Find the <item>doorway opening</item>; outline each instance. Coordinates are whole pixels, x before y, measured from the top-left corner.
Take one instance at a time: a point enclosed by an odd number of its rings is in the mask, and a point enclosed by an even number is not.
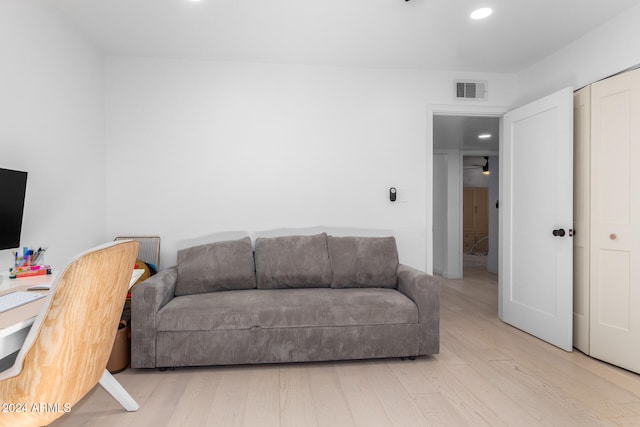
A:
[[[463,277],[465,267],[483,268],[492,273],[498,273],[498,228],[499,148],[501,115],[455,114],[449,112],[433,113],[433,272],[449,279],[459,279]]]
[[[440,208],[436,196],[442,193],[445,203],[454,202],[460,212],[462,187],[460,178],[453,177],[457,185],[451,185],[452,175],[449,167],[455,163],[447,158],[460,151],[444,149],[440,153],[434,142],[438,141],[436,129],[439,115],[479,115],[500,117],[500,129],[504,130],[499,142],[500,168],[500,204],[499,225],[500,231],[498,295],[498,315],[501,320],[562,349],[571,351],[572,345],[573,257],[572,240],[563,239],[557,227],[569,228],[572,224],[573,138],[573,89],[569,87],[510,111],[470,106],[430,107],[428,111],[427,164],[433,165],[427,177],[428,199],[433,202],[434,214],[427,217],[427,267],[434,267],[431,258],[436,259],[435,251],[443,249],[435,245],[435,232],[439,226],[436,212]],[[451,265],[450,258],[460,253],[459,240],[451,238],[452,224],[457,221],[448,204],[440,216],[445,218],[445,252],[443,258],[447,269]],[[457,186],[459,193],[449,196]],[[462,276],[462,268],[455,272]]]

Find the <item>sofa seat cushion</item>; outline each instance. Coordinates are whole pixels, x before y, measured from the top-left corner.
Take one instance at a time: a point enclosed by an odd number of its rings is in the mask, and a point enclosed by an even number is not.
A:
[[[230,291],[175,297],[158,312],[157,331],[197,331],[264,328],[317,327],[418,323],[418,308],[409,298],[398,291],[390,289],[343,289],[317,288],[315,289],[291,289]]]
[[[327,246],[327,236],[325,232],[317,235],[307,236],[287,236],[268,238],[257,238],[255,242],[255,257],[257,289],[306,288],[331,287],[332,275]]]

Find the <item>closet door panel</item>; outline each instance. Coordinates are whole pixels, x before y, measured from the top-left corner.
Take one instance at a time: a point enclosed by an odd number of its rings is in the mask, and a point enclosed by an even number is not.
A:
[[[574,99],[574,226],[573,251],[574,267],[573,276],[574,282],[573,305],[573,345],[586,354],[590,354],[589,343],[589,293],[590,279],[589,275],[590,207],[590,134],[591,107],[590,102],[591,88],[588,86],[576,92]]]
[[[465,187],[463,190],[463,250],[465,254],[473,247],[475,252],[485,251],[489,242],[485,239],[481,243],[480,240],[488,236],[488,189],[481,187]]]
[[[640,69],[592,84],[591,169],[591,291],[590,347],[592,356],[636,372],[640,371],[640,172],[640,71]]]
[[[488,234],[488,188],[475,188],[475,200],[474,225],[475,231],[481,233]]]
[[[474,192],[473,188],[463,188],[463,230],[474,230]]]

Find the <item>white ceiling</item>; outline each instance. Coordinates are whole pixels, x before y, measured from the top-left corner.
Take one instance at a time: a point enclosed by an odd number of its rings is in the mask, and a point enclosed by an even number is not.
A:
[[[484,152],[491,151],[498,151],[499,147],[499,117],[478,117],[434,115],[433,124],[433,139],[434,149],[455,149]],[[484,133],[490,134],[492,138],[484,139],[479,139],[477,136]]]
[[[606,21],[638,4],[638,0],[449,0],[259,0],[204,0],[197,2],[182,0],[47,0],[109,55],[126,55],[211,60],[263,62],[365,67],[408,68],[485,72],[517,72],[550,54]],[[480,6],[491,6],[495,13],[484,21],[470,21],[469,12]]]

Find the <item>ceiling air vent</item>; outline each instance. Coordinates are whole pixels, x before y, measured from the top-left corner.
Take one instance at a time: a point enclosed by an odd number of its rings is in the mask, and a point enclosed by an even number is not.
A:
[[[474,99],[487,100],[487,81],[455,81],[455,97],[460,100],[465,99],[469,100]]]

